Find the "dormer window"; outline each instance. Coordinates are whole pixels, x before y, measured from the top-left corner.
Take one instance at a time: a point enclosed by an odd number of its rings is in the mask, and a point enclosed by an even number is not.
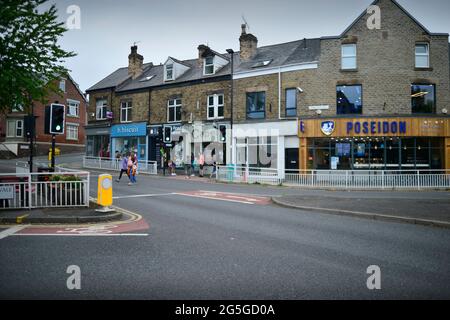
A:
[[[204,73],[205,75],[209,75],[214,74],[215,69],[214,64],[214,57],[208,57],[204,59]]]
[[[165,67],[165,79],[166,81],[171,80],[173,80],[173,64],[167,64]]]

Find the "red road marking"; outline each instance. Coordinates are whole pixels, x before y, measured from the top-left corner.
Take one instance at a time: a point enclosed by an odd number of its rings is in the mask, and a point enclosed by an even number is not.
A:
[[[204,191],[190,191],[186,192],[178,192],[175,194],[194,197],[203,198],[214,200],[218,200],[235,202],[247,204],[251,204],[266,205],[270,203],[271,201],[269,197],[241,194],[237,194],[224,192]]]
[[[149,226],[147,222],[142,218],[136,221],[119,223],[117,222],[112,222],[108,224],[89,225],[83,226],[84,225],[72,226],[56,226],[52,227],[48,226],[30,226],[17,232],[16,234],[58,234],[62,235],[79,234],[91,235],[112,234],[128,233],[137,231],[148,230]]]

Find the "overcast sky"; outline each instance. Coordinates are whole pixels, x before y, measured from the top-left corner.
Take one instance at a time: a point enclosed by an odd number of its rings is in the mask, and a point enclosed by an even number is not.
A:
[[[244,16],[250,27],[250,32],[258,37],[258,46],[280,43],[305,38],[311,38],[339,34],[364,10],[371,4],[373,0],[207,0],[57,0],[57,6],[61,20],[65,20],[71,15],[65,12],[70,5],[78,5],[81,10],[81,29],[69,30],[60,41],[64,49],[77,52],[77,56],[68,60],[67,65],[73,77],[83,91],[120,67],[127,66],[130,47],[134,42],[138,42],[138,52],[144,56],[144,62],[163,63],[169,55],[179,59],[188,59],[197,57],[197,46],[202,43],[207,44],[216,51],[223,52],[228,48],[239,49],[240,26]],[[432,32],[450,33],[450,0],[399,0],[398,2]]]

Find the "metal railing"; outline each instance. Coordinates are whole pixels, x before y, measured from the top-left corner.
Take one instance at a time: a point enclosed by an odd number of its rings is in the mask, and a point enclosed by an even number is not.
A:
[[[350,189],[450,189],[450,170],[338,170],[287,170],[281,173],[279,169],[267,168],[261,168],[231,165],[226,166],[218,166],[217,173],[217,180],[225,182],[252,183],[317,188]]]
[[[31,209],[36,208],[59,207],[89,207],[89,191],[90,185],[89,176],[89,172],[79,171],[62,171],[60,172],[30,173],[4,173],[0,174],[0,209],[22,209],[26,208]]]
[[[98,157],[84,156],[83,159],[83,168],[98,169],[107,170],[120,171],[121,167],[121,159],[109,158]],[[138,173],[141,173],[155,175],[157,174],[157,161],[150,161],[138,160]]]

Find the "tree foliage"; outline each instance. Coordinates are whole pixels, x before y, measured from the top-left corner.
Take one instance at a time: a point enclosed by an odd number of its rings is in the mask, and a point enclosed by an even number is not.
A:
[[[54,81],[69,72],[63,65],[65,59],[74,56],[74,52],[67,52],[59,46],[58,40],[67,30],[62,22],[57,21],[57,12],[55,4],[44,10],[42,5],[48,0],[0,0],[0,112],[7,112],[18,105],[23,106],[26,111],[32,101],[40,101],[45,102],[45,98],[50,91],[57,91]]]

